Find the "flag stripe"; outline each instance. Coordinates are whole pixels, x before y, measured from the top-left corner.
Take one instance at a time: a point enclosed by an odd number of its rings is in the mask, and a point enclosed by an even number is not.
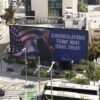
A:
[[[28,40],[32,39],[32,35],[26,35],[22,37],[21,40],[21,41],[26,42]]]
[[[11,48],[11,53],[15,56],[20,56],[25,55],[23,53],[25,52],[22,51],[25,45],[26,44],[30,42],[31,43],[29,40],[36,39],[38,38],[36,34],[38,34],[37,31],[34,31],[33,28],[29,27],[18,26],[12,25],[10,28],[10,34],[11,42],[10,40]],[[33,51],[35,50],[32,46],[32,49],[30,45],[29,50],[27,47],[27,52],[29,56],[29,53],[31,57],[32,56],[37,55],[37,51]],[[33,41],[32,42],[33,44]]]
[[[33,35],[32,33],[33,33],[31,28],[28,29],[22,28],[19,30],[19,37],[22,42],[26,42],[28,40],[32,39]]]

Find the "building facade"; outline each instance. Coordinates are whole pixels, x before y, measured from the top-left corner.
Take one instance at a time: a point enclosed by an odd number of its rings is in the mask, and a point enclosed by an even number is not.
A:
[[[0,0],[0,15],[4,14],[5,13],[5,9],[9,7],[9,1],[7,0]]]
[[[77,10],[78,0],[26,0],[26,13],[29,13],[30,12],[29,16],[31,13],[31,11],[33,11],[35,16],[38,17],[46,17],[53,16],[62,17],[64,15],[65,11],[72,12],[70,13],[77,14]]]

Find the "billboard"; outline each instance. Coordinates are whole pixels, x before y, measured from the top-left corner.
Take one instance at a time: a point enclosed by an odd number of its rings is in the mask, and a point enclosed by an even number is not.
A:
[[[82,59],[87,59],[87,55],[88,41],[88,32],[85,30],[68,29],[58,28],[46,28],[30,26],[25,26],[11,25],[9,26],[10,30],[10,40],[11,50],[11,54],[15,56],[24,56],[25,51],[22,49],[26,48],[26,51],[27,57],[35,57],[40,56],[41,59],[48,60],[65,61],[72,61],[72,60],[76,62],[81,60]]]

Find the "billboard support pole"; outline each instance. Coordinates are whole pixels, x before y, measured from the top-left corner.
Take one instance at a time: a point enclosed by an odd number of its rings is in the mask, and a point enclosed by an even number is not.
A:
[[[40,84],[41,86],[40,82],[41,80],[40,79],[40,67],[39,69],[39,77],[38,75],[39,79],[39,92],[41,92],[41,87]],[[39,68],[40,66],[40,56],[38,56],[38,62]]]
[[[96,60],[94,59],[93,63],[94,61],[94,87],[95,85],[95,70],[96,64]]]
[[[26,48],[24,48],[23,51],[24,51],[25,61],[25,66],[26,72],[25,70],[26,78],[26,84],[27,82],[27,57],[26,52]]]

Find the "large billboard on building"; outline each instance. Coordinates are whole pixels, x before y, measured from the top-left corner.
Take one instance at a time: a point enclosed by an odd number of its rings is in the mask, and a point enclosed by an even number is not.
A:
[[[68,29],[58,28],[45,28],[29,26],[22,26],[14,25],[10,25],[10,40],[11,50],[11,54],[15,56],[24,56],[24,55],[26,51],[27,57],[35,57],[40,56],[41,59],[48,60],[65,61],[76,61],[76,62],[81,60],[82,59],[87,59],[87,55],[88,41],[88,32],[85,30]]]

